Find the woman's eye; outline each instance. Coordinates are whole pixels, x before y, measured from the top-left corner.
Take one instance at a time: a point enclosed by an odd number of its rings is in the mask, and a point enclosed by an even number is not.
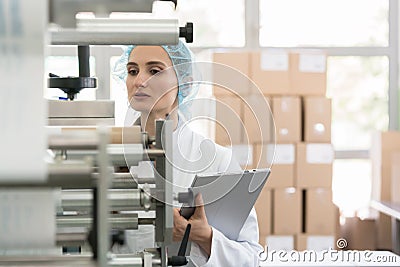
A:
[[[161,72],[161,70],[157,69],[150,69],[149,71],[152,75],[156,75],[156,74]]]
[[[129,71],[128,69],[128,74],[133,75],[131,76],[136,76],[138,74],[138,70],[134,69],[130,69]]]

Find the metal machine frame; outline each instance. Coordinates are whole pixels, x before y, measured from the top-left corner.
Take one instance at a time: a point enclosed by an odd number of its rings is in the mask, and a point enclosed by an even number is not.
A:
[[[68,194],[63,199],[62,206],[65,212],[78,211],[89,211],[92,217],[82,217],[78,215],[75,217],[59,215],[57,219],[58,229],[74,227],[83,227],[91,225],[92,233],[89,237],[92,243],[92,252],[84,255],[42,256],[37,257],[27,256],[0,256],[0,266],[16,265],[43,266],[51,266],[55,265],[72,266],[168,266],[168,258],[166,247],[172,240],[173,221],[171,204],[173,200],[172,187],[172,167],[167,158],[172,151],[172,121],[160,121],[155,122],[162,131],[157,132],[157,139],[162,141],[164,149],[160,149],[161,144],[157,143],[154,149],[142,149],[146,144],[130,144],[112,145],[108,144],[109,136],[105,128],[100,128],[91,135],[80,138],[75,134],[68,134],[56,135],[49,139],[49,148],[55,150],[58,155],[54,163],[49,164],[50,175],[45,183],[20,184],[2,183],[1,187],[17,188],[34,187],[60,187],[65,190],[72,189],[86,190],[75,193],[75,198]],[[127,228],[136,229],[141,224],[155,224],[155,240],[158,246],[137,255],[113,255],[109,254],[110,240],[110,224],[122,229]],[[125,165],[125,157],[129,157],[129,164],[143,160],[154,160],[156,168],[155,180],[147,179],[141,182],[153,182],[156,186],[146,193],[129,173],[113,173],[109,167]],[[110,210],[113,206],[115,209],[154,210],[156,214],[156,219],[142,219],[129,215],[118,215],[110,218]],[[57,236],[57,245],[83,244],[86,240],[87,233],[61,232]],[[73,159],[68,159],[69,154],[78,153],[84,150],[79,161],[77,156]],[[128,198],[123,199],[111,197],[123,194],[129,194]],[[118,189],[129,188],[129,191],[112,192],[111,188]],[[78,198],[79,193],[87,198]]]
[[[186,261],[185,256],[171,257],[167,253],[166,246],[172,242],[173,217],[172,206],[173,199],[172,184],[172,164],[167,159],[172,157],[172,122],[167,120],[156,121],[156,139],[150,141],[139,131],[141,141],[134,144],[109,144],[110,137],[109,128],[99,127],[94,131],[81,135],[66,133],[50,136],[48,146],[56,155],[53,162],[48,164],[48,179],[41,183],[17,183],[0,181],[0,187],[16,189],[21,188],[62,188],[62,210],[56,216],[57,229],[84,228],[91,227],[90,233],[82,231],[58,231],[55,243],[60,246],[80,245],[88,240],[91,244],[92,252],[76,255],[49,255],[31,256],[22,252],[16,256],[0,256],[0,266],[146,266],[178,266]],[[69,77],[63,78],[56,75],[50,75],[49,86],[59,88],[66,92],[71,101],[82,88],[96,87],[97,79],[90,76],[89,65],[90,45],[108,45],[145,44],[149,45],[176,44],[179,38],[185,38],[188,43],[193,41],[193,24],[189,23],[184,27],[179,27],[177,19],[141,18],[126,20],[111,20],[103,18],[113,11],[133,12],[151,12],[152,5],[155,0],[85,0],[48,0],[49,10],[49,29],[50,43],[54,45],[78,45],[79,77]],[[154,224],[156,247],[147,249],[139,254],[113,254],[109,252],[111,236],[110,226],[120,229],[136,228],[141,224]],[[129,167],[143,160],[151,160],[155,162],[155,179],[135,180],[129,173],[113,172],[112,168],[124,166]],[[109,214],[114,210],[155,211],[155,218],[140,218],[136,215]],[[81,11],[93,11],[99,18],[75,20],[75,14]],[[141,187],[139,183],[154,184],[154,187]],[[122,239],[117,233],[114,237],[118,243]],[[87,212],[82,216],[81,211]],[[70,215],[73,210],[75,215]]]

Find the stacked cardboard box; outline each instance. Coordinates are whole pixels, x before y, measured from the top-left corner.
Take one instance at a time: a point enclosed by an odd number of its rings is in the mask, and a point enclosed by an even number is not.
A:
[[[265,246],[265,238],[271,234],[272,230],[272,224],[271,220],[272,214],[272,201],[271,190],[262,190],[262,191],[259,196],[255,205],[255,208],[257,213],[257,217],[259,225],[259,241],[262,246]]]
[[[377,237],[376,233],[377,229],[376,224],[376,220],[369,218],[365,219],[361,219],[358,217],[346,217],[344,221],[340,228],[340,237],[345,239],[347,241],[347,245],[346,249],[353,250],[377,250]]]
[[[398,151],[392,154],[391,171],[391,189],[392,187],[391,196],[391,201],[395,203],[400,203],[400,151]]]
[[[399,195],[399,187],[395,185],[399,185],[400,174],[398,168],[399,161],[398,154],[400,151],[400,131],[389,131],[387,132],[377,132],[373,134],[370,156],[372,164],[372,199],[380,201],[389,201],[396,202],[400,200]],[[391,218],[387,215],[380,213],[377,222],[377,249],[384,250],[392,250],[391,231],[392,231]]]
[[[277,244],[285,244],[284,248],[305,248],[309,249],[333,246],[332,241],[335,236],[338,213],[332,201],[332,166],[334,155],[331,143],[331,100],[325,97],[326,91],[326,55],[318,51],[293,51],[278,49],[269,49],[257,52],[214,53],[214,62],[218,63],[214,69],[214,95],[218,101],[232,103],[242,120],[240,127],[233,116],[220,113],[217,108],[217,118],[237,131],[231,133],[231,139],[224,137],[221,130],[216,130],[216,140],[219,144],[232,147],[241,154],[241,164],[243,168],[260,168],[271,167],[272,172],[256,204],[260,231],[260,244],[267,244],[271,249],[278,248]],[[238,77],[233,77],[232,69],[249,77],[249,81]],[[226,85],[233,85],[230,90],[226,90]],[[223,65],[231,66],[224,71]],[[220,74],[224,78],[217,78]],[[220,85],[223,80],[225,85]]]

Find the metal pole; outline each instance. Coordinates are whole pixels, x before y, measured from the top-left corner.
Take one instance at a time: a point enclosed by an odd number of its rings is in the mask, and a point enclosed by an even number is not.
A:
[[[107,128],[103,127],[99,127],[99,146],[98,163],[100,179],[99,179],[97,187],[98,199],[97,207],[98,223],[97,221],[98,228],[96,233],[98,242],[97,252],[98,266],[103,267],[108,266],[108,258],[107,258],[109,246],[109,209],[108,194],[108,190],[110,186],[110,180],[111,174],[109,168],[109,161],[107,151],[107,146],[109,138]]]
[[[84,45],[86,46],[78,46],[78,51],[79,71],[79,77],[90,77],[90,66],[89,62],[90,54],[90,49],[88,45]]]

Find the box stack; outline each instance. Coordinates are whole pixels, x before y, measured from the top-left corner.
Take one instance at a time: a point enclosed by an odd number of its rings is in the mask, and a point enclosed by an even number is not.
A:
[[[213,54],[213,91],[215,99],[216,112],[215,123],[215,142],[223,146],[230,146],[242,167],[247,170],[255,167],[256,163],[253,159],[253,155],[256,148],[254,144],[263,142],[268,143],[271,139],[273,129],[272,125],[272,115],[270,111],[270,99],[260,94],[253,94],[255,86],[250,79],[250,62],[249,53],[245,52],[221,52]]]
[[[399,167],[400,159],[400,131],[388,131],[386,132],[377,132],[373,134],[370,157],[372,165],[372,188],[371,196],[373,200],[399,203],[400,199],[399,193],[400,177],[400,171]],[[377,222],[377,249],[382,250],[392,250],[392,225],[390,216],[380,213]]]
[[[326,55],[319,51],[290,51],[279,49],[270,49],[256,52],[214,53],[214,62],[227,65],[250,77],[247,83],[237,77],[225,84],[233,85],[229,92],[218,81],[214,87],[214,94],[219,103],[230,103],[231,110],[235,110],[238,115],[234,116],[223,114],[217,105],[216,117],[233,130],[230,134],[231,138],[226,138],[224,130],[216,128],[216,142],[222,145],[233,145],[234,154],[240,154],[242,168],[260,168],[271,167],[272,172],[256,204],[260,233],[260,243],[272,249],[312,249],[333,248],[338,217],[338,212],[332,201],[332,166],[334,155],[331,143],[331,100],[325,97],[326,91]],[[231,71],[221,71],[218,63],[214,70],[214,81],[230,80]],[[241,127],[238,122],[232,119],[242,118]],[[216,78],[222,73],[226,77]]]
[[[343,223],[340,227],[340,237],[346,239],[347,243],[346,249],[351,250],[370,250],[372,251],[377,249],[377,234],[376,236],[377,226],[376,228],[377,223],[375,219],[369,218],[362,219],[357,216],[353,217],[346,217]]]

